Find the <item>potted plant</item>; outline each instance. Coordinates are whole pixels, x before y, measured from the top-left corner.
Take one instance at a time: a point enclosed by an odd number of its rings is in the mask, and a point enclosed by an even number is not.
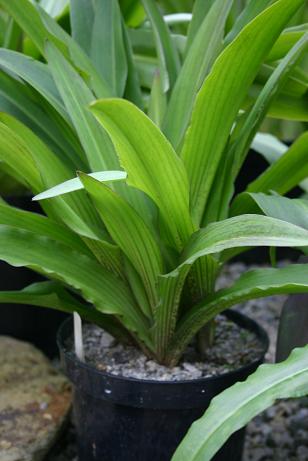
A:
[[[42,306],[79,314],[86,321],[97,324],[119,341],[150,358],[154,368],[161,363],[166,371],[178,363],[190,343],[205,357],[212,345],[217,315],[238,302],[259,296],[307,290],[307,265],[295,265],[282,269],[263,269],[247,273],[227,289],[215,291],[215,282],[223,263],[250,246],[308,246],[308,231],[286,221],[256,214],[242,214],[230,207],[234,182],[260,123],[279,98],[306,46],[307,37],[303,36],[288,51],[258,94],[247,102],[247,94],[263,62],[291,17],[302,4],[303,0],[279,0],[268,8],[256,12],[248,5],[245,18],[221,44],[231,2],[221,0],[214,3],[192,39],[182,68],[174,40],[152,0],[142,2],[152,25],[158,67],[150,97],[140,86],[129,35],[125,32],[117,2],[106,2],[109,11],[97,9],[93,27],[97,34],[104,27],[110,32],[115,46],[112,54],[103,39],[88,51],[88,35],[76,26],[85,18],[85,10],[73,10],[78,40],[74,41],[49,16],[26,0],[0,1],[27,33],[46,61],[40,62],[0,50],[0,62],[9,75],[15,74],[29,84],[61,137],[47,138],[37,127],[33,130],[10,114],[0,114],[0,156],[15,177],[32,190],[47,216],[41,216],[0,203],[0,258],[12,265],[29,267],[52,280],[33,285],[24,290],[1,292],[0,301]],[[229,319],[261,343],[258,353],[231,371],[214,377],[173,381],[151,380],[120,376],[98,369],[83,361],[80,335],[76,334],[77,357],[72,343],[73,325],[67,322],[60,332],[59,341],[67,371],[75,386],[75,408],[79,437],[80,459],[169,459],[192,421],[202,414],[213,395],[251,373],[263,359],[267,341],[262,330],[251,321],[236,313],[227,313]],[[232,449],[236,459],[240,459],[243,434],[238,434],[220,454],[220,459],[228,459]],[[300,140],[288,158],[298,166],[305,154]],[[305,171],[289,174],[286,188],[304,179]],[[211,42],[201,62],[200,55],[205,38]],[[280,180],[284,172],[281,167],[278,174],[271,174],[271,181]],[[139,75],[145,72],[143,58]],[[220,325],[230,324],[219,317]],[[108,64],[102,67],[102,55]],[[76,315],[76,331],[80,326]]]

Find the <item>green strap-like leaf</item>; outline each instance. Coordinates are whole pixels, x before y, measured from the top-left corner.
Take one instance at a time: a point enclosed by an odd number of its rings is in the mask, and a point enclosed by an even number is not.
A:
[[[82,304],[58,283],[49,281],[47,282],[41,282],[33,284],[20,291],[0,291],[0,303],[7,303],[20,304],[50,308],[68,313],[78,312],[81,317],[86,321],[95,323],[123,341],[127,341],[130,339],[128,334],[116,320],[109,315],[103,314],[95,309],[91,306],[87,306]],[[0,309],[1,312],[1,304]]]
[[[219,168],[212,189],[216,199],[209,202],[204,213],[203,220],[204,223],[210,222],[209,217],[213,220],[220,219],[219,211],[228,209],[234,190],[234,183],[237,176],[249,151],[249,148],[255,135],[266,115],[266,113],[272,101],[283,87],[288,76],[303,53],[307,49],[308,41],[308,34],[306,34],[291,50],[274,71],[264,86],[253,107],[249,112],[233,143],[227,153],[225,161],[224,176]],[[220,195],[220,200],[217,206],[216,197]]]
[[[34,213],[22,210],[6,205],[0,204],[0,224],[15,227],[19,229],[24,229],[35,234],[51,238],[68,246],[84,254],[91,255],[87,247],[77,235],[64,226],[44,216]]]
[[[180,67],[178,52],[171,38],[170,32],[161,14],[157,5],[152,0],[142,0],[142,3],[149,18],[151,23],[156,44],[158,59],[159,57],[159,66],[164,92],[166,92],[171,88],[172,88],[176,80]]]
[[[121,165],[128,174],[128,184],[143,191],[151,197],[160,210],[165,228],[168,229],[170,244],[180,250],[193,231],[189,211],[188,184],[185,170],[181,161],[177,156],[172,147],[154,123],[142,112],[132,104],[123,100],[109,99],[99,101],[91,105],[92,111],[110,135],[120,160]]]
[[[164,132],[175,148],[179,146],[183,137],[189,121],[196,96],[204,80],[221,49],[225,25],[232,3],[230,0],[217,0],[212,7],[202,23],[185,59],[183,66],[180,72],[173,90],[164,122],[163,127]],[[200,50],[204,48],[204,44],[206,44],[205,51],[200,54]]]
[[[278,0],[246,26],[231,44],[224,51],[216,61],[209,75],[198,94],[193,112],[191,123],[186,136],[182,153],[182,157],[186,166],[191,186],[191,207],[195,224],[199,224],[222,156],[235,119],[242,104],[249,88],[253,81],[262,62],[278,37],[282,29],[297,10],[305,2],[301,0]]]
[[[143,220],[131,206],[109,188],[100,183],[94,179],[84,174],[80,174],[79,176],[85,188],[89,194],[93,202],[109,232],[114,241],[128,258],[141,277],[145,286],[152,308],[156,306],[158,300],[156,286],[158,275],[163,272],[163,262],[158,245],[151,231],[146,225]]]
[[[185,349],[187,345],[199,330],[217,315],[232,306],[248,300],[279,294],[308,292],[308,265],[302,264],[296,264],[280,269],[276,269],[266,268],[250,271],[241,276],[231,287],[220,290],[207,298],[206,300],[193,307],[180,321],[168,350],[169,358],[168,356],[169,363],[177,361]]]
[[[188,30],[187,37],[186,50],[189,50],[189,48],[193,42],[196,35],[204,19],[210,10],[212,6],[215,2],[215,0],[195,0],[193,7],[192,14],[192,19],[189,25]]]
[[[45,236],[37,236],[31,232],[0,224],[0,258],[14,266],[25,266],[30,267],[51,277],[63,281],[75,289],[80,290],[86,300],[94,304],[95,308],[104,313],[117,315],[128,329],[134,332],[138,332],[139,337],[150,346],[145,320],[138,313],[128,287],[118,278],[108,272],[95,260]]]
[[[15,20],[26,34],[33,42],[43,56],[45,56],[45,45],[47,40],[53,43],[66,55],[69,56],[76,67],[84,73],[88,77],[90,85],[98,97],[105,97],[110,95],[110,90],[107,85],[98,74],[94,66],[84,51],[72,37],[43,9],[38,4],[34,4],[29,0],[11,0],[8,2],[5,0],[0,0],[0,4]]]
[[[47,105],[46,101],[40,100],[39,95],[32,92],[30,88],[26,87],[23,83],[11,77],[3,71],[0,71],[0,110],[9,113],[17,118],[28,126],[37,134],[49,145],[51,145],[60,156],[71,164],[77,163],[73,145],[69,142],[70,140],[69,136],[62,128],[60,129],[53,119],[46,114]],[[42,107],[44,105],[44,111]]]
[[[200,257],[205,255],[218,253],[226,249],[231,248],[250,246],[305,246],[308,238],[308,231],[284,221],[260,215],[247,214],[228,219],[215,223],[213,223],[195,233],[186,247],[182,255],[182,264],[191,264]]]
[[[259,14],[270,4],[272,0],[256,0],[252,1],[249,1],[247,5],[243,10],[241,14],[237,17],[235,22],[232,28],[225,38],[225,44],[229,44],[240,32],[243,28]]]
[[[0,63],[2,67],[16,74],[23,79],[44,96],[55,108],[62,116],[65,119],[69,121],[66,110],[62,103],[61,98],[52,78],[51,74],[46,64],[35,60],[28,56],[11,50],[4,49],[0,49]]]
[[[46,53],[52,74],[62,98],[86,153],[90,167],[94,171],[113,169],[118,169],[118,162],[112,145],[107,135],[94,118],[92,114],[88,111],[87,107],[95,98],[80,76],[58,50],[54,45],[48,43],[46,49]]]
[[[92,0],[70,0],[70,19],[73,39],[81,46],[87,54],[90,54],[91,44],[91,40],[93,27],[94,17],[94,11],[93,4]]]
[[[278,160],[274,163],[261,175],[247,187],[247,191],[252,192],[267,192],[271,190],[274,190],[280,194],[284,194],[286,193],[308,176],[308,151],[307,147],[308,139],[308,132],[306,132],[297,139],[286,153]]]
[[[166,93],[164,93],[162,85],[161,77],[159,72],[155,72],[154,78],[151,90],[149,105],[148,111],[148,115],[155,124],[160,127],[162,123],[166,110],[167,106],[167,102]]]
[[[95,12],[91,46],[91,58],[101,76],[107,83],[112,90],[112,96],[123,97],[127,76],[127,66],[126,53],[123,35],[122,24],[122,18],[120,9],[118,4],[118,0],[96,0]]]
[[[5,114],[0,114],[0,132],[4,138],[0,148],[0,155],[3,161],[8,163],[13,170],[30,182],[29,187],[35,193],[41,192],[44,188],[52,186],[59,181],[71,178],[72,174],[70,170],[48,149],[46,145],[27,128],[15,119]],[[87,237],[94,238],[101,234],[100,227],[101,223],[95,211],[86,197],[80,194],[79,196],[75,195],[68,196],[64,198],[60,197],[54,201],[43,204],[56,219],[63,221],[66,225],[79,234]],[[29,167],[33,171],[37,178],[36,183],[29,172]]]
[[[286,31],[280,35],[280,36],[267,57],[267,62],[277,61],[283,58],[290,50],[296,43],[306,32],[305,30],[301,31],[297,31],[291,32]],[[306,24],[306,28],[308,31],[308,27]]]
[[[126,27],[123,21],[122,27],[123,29],[123,37],[126,55],[127,65],[127,77],[124,98],[129,100],[135,104],[142,109],[144,108],[144,103],[139,78],[136,67],[134,61],[133,54],[133,50],[130,36]]]
[[[33,159],[29,151],[25,147],[20,145],[18,137],[12,133],[7,126],[0,122],[0,135],[2,140],[0,144],[0,160],[8,165],[16,178],[16,179],[29,188],[38,193],[43,187],[39,172]]]
[[[277,399],[298,398],[308,394],[308,346],[294,350],[286,361],[278,364],[269,364],[263,365],[244,382],[235,384],[214,398],[209,408],[201,419],[194,423],[172,457],[172,461],[210,461],[231,434],[243,427],[255,416],[274,404]]]

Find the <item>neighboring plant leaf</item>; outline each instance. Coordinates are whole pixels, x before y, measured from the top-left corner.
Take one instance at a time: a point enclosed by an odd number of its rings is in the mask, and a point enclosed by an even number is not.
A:
[[[261,365],[245,382],[237,383],[226,390],[213,399],[209,408],[201,419],[194,423],[172,457],[172,461],[210,461],[231,434],[245,426],[252,418],[274,404],[277,399],[298,398],[308,394],[308,346],[301,349],[295,349],[287,360],[280,364],[271,364]]]
[[[301,199],[291,199],[277,195],[273,195],[269,196],[262,193],[250,193],[246,195],[248,195],[254,200],[265,215],[273,217],[277,219],[283,220],[291,223],[308,230],[308,201]]]
[[[272,163],[279,159],[283,154],[285,154],[289,147],[274,136],[270,134],[266,133],[257,133],[252,141],[251,148],[262,155],[268,162],[268,163]]]

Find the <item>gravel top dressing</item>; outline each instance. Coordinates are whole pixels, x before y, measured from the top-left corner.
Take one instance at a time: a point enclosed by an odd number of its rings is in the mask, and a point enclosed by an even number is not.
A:
[[[281,401],[258,416],[248,425],[243,461],[308,461],[308,398],[285,401]],[[274,355],[278,321],[281,310],[286,297],[282,296],[272,296],[268,298],[253,300],[238,306],[239,310],[257,321],[267,330],[271,340],[271,344],[267,359],[270,363],[274,361]],[[73,425],[70,425],[59,443],[45,461],[77,461],[75,435]],[[249,268],[243,263],[235,263],[225,268],[219,282],[219,287],[228,285],[242,273]],[[250,265],[249,269],[254,268]]]
[[[194,347],[190,346],[178,366],[171,368],[160,365],[148,358],[139,350],[134,347],[120,344],[98,327],[93,325],[86,325],[84,329],[84,337],[85,357],[87,362],[94,365],[97,369],[121,376],[142,379],[167,381],[189,380],[213,376],[237,369],[258,359],[262,351],[262,345],[255,334],[241,328],[223,316],[218,316],[216,324],[214,345],[208,351],[203,360],[196,351]]]

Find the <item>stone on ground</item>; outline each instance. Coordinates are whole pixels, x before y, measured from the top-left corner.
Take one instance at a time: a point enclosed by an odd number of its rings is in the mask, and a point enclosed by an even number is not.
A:
[[[70,386],[66,378],[53,368],[47,358],[33,346],[27,343],[0,335],[0,461],[41,461],[56,440],[67,419],[71,404],[71,391]]]

